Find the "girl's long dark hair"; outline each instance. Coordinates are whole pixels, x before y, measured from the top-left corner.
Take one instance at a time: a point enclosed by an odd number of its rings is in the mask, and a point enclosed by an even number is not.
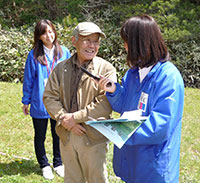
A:
[[[55,39],[53,43],[54,47],[55,45],[54,56],[56,61],[58,59],[63,56],[62,55],[63,53],[61,48],[57,40],[57,34],[54,26],[50,21],[46,19],[42,19],[36,24],[34,34],[34,43],[33,47],[34,51],[34,55],[35,59],[43,65],[46,65],[45,56],[43,47],[43,43],[40,39],[40,36],[44,34],[46,31],[47,25],[49,25],[52,29],[55,35]]]
[[[141,15],[143,16],[136,16],[129,19],[124,23],[122,27],[120,32],[121,36],[124,41],[128,46],[128,48],[127,63],[129,67],[139,67],[141,68],[156,64],[159,61],[163,61],[163,62],[169,59],[169,55],[167,47],[162,37],[162,35],[159,27],[154,19],[150,16],[146,15]]]

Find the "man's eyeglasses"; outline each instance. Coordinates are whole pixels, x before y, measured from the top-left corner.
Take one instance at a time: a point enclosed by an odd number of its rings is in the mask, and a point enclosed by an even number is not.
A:
[[[87,38],[83,38],[79,37],[78,39],[82,41],[84,43],[82,44],[88,45],[92,44],[96,46],[99,46],[100,42],[100,38],[99,40],[93,41]]]

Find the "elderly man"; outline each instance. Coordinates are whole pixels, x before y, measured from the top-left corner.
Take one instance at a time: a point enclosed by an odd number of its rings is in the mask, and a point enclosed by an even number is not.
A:
[[[105,38],[105,35],[97,25],[91,22],[82,22],[77,25],[73,32],[72,43],[76,49],[76,53],[69,59],[60,63],[52,72],[46,86],[43,99],[45,106],[48,112],[57,122],[56,131],[60,138],[61,155],[65,166],[65,174],[64,183],[107,183],[106,156],[108,140],[100,133],[91,127],[85,124],[85,122],[92,118],[96,119],[104,117],[105,119],[109,118],[112,110],[109,103],[106,98],[104,91],[83,72],[80,67],[83,67],[96,76],[102,75],[116,81],[116,72],[112,64],[99,57],[96,56],[99,49],[101,38]]]

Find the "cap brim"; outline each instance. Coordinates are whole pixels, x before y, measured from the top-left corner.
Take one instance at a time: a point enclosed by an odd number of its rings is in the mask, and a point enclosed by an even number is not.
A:
[[[99,33],[102,38],[106,38],[106,35],[102,32],[81,32],[83,33],[78,33],[83,36],[87,36],[92,34]]]

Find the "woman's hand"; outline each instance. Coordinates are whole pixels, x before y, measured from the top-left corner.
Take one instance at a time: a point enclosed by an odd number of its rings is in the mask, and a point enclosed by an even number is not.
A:
[[[25,103],[22,108],[24,114],[27,115],[29,114],[29,105],[25,105]]]
[[[98,82],[96,81],[100,86],[103,90],[111,93],[115,92],[116,88],[116,86],[114,82],[108,78],[104,77],[105,76],[100,76],[100,80]]]

